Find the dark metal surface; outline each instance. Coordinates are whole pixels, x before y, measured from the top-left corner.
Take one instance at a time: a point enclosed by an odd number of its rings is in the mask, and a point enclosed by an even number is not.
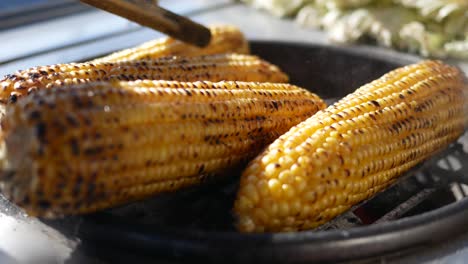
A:
[[[236,232],[233,225],[234,219],[231,210],[239,176],[239,170],[233,170],[225,178],[202,187],[188,189],[177,193],[159,196],[145,201],[83,217],[71,217],[54,221],[42,221],[72,240],[81,239],[80,245],[73,251],[71,261],[78,259],[79,251],[110,263],[130,261],[137,263],[172,262],[204,260],[204,262],[225,263],[264,262],[299,263],[348,261],[411,252],[454,237],[468,230],[466,223],[468,215],[468,202],[467,198],[454,199],[449,184],[466,182],[466,150],[468,146],[465,138],[434,159],[419,166],[394,186],[349,213],[355,223],[337,224],[325,229],[291,233],[241,234]],[[342,48],[288,43],[252,42],[252,52],[278,65],[291,76],[291,82],[307,88],[330,100],[335,100],[352,91],[360,85],[377,78],[389,70],[413,61]],[[449,166],[438,166],[440,158],[454,160],[461,164],[461,169]],[[0,213],[2,206],[12,207],[0,199]],[[411,204],[410,209],[404,203]]]
[[[18,3],[6,4],[0,3],[0,30],[8,30],[16,27],[48,20],[69,15],[71,15],[90,10],[90,8],[80,3],[76,0],[43,0],[41,1],[37,0],[35,1],[15,1]]]

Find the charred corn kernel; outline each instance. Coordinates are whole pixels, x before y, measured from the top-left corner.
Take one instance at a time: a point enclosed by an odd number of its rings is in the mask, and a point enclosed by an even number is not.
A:
[[[163,80],[192,81],[204,80],[209,81],[220,81],[224,80],[237,81],[270,82],[287,82],[289,77],[277,67],[255,56],[234,54],[216,54],[212,55],[193,57],[167,57],[154,60],[107,63],[108,62],[61,64],[50,66],[37,67],[18,72],[12,75],[7,75],[0,83],[0,103],[15,102],[20,97],[40,89],[47,88],[54,85],[68,85],[96,81],[122,80],[127,81],[142,79]]]
[[[39,91],[7,106],[7,111],[2,123],[5,140],[5,152],[2,160],[3,176],[0,181],[3,192],[13,201],[24,207],[30,214],[51,217],[59,215],[91,212],[144,198],[161,192],[175,190],[185,186],[197,184],[207,175],[223,169],[235,166],[259,153],[262,148],[293,126],[325,107],[324,102],[314,94],[295,86],[287,84],[244,82],[218,82],[135,81],[131,82],[93,83],[67,87],[61,86]]]
[[[136,47],[120,51],[98,59],[91,62],[112,62],[138,60],[153,59],[165,56],[179,55],[186,56],[196,56],[223,53],[236,53],[245,54],[249,53],[249,46],[247,41],[242,33],[237,27],[229,25],[215,25],[209,27],[212,35],[212,37],[209,45],[203,48],[197,47],[169,37],[153,40]]]
[[[347,210],[352,206],[380,191],[393,182],[404,172],[448,145],[463,133],[467,116],[463,109],[467,88],[461,72],[457,69],[437,61],[426,61],[398,69],[362,87],[333,105],[295,126],[271,144],[266,150],[253,160],[242,175],[234,212],[238,215],[238,227],[241,231],[248,232],[301,230],[317,227]],[[303,209],[298,211],[293,209],[295,204],[300,204]],[[266,216],[259,217],[257,212],[269,212]],[[280,224],[274,223],[271,219],[278,219]],[[264,181],[269,182],[265,187]]]

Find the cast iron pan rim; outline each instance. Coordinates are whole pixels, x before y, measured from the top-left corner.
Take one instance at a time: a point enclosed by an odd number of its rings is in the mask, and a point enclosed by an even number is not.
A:
[[[86,217],[80,230],[83,237],[97,240],[112,244],[150,252],[155,249],[163,250],[169,252],[177,251],[181,255],[193,255],[209,257],[215,254],[223,256],[241,251],[249,255],[251,259],[269,259],[278,261],[274,255],[291,256],[290,262],[298,259],[293,258],[297,252],[302,250],[301,261],[353,259],[359,257],[368,257],[416,246],[441,241],[468,229],[465,223],[468,216],[468,198],[455,203],[418,215],[380,224],[352,228],[345,230],[307,231],[287,233],[264,233],[244,234],[235,232],[217,231],[207,231],[167,228],[161,229],[143,225],[136,226],[125,222],[113,221],[113,216],[106,213],[101,213]],[[415,57],[407,56],[396,58],[384,53],[374,53],[367,50],[350,50],[341,47],[297,42],[265,41],[252,41],[253,47],[264,45],[276,46],[283,45],[291,47],[318,48],[337,51],[343,54],[357,55],[378,60],[384,60],[397,66],[416,61]]]
[[[433,236],[440,231],[447,235],[451,232],[464,230],[463,228],[468,229],[468,225],[458,225],[456,224],[466,223],[465,219],[468,218],[468,198],[463,198],[462,200],[425,213],[388,222],[372,225],[356,227],[344,230],[301,231],[297,232],[263,233],[246,233],[219,231],[200,231],[188,229],[181,229],[169,228],[155,230],[146,226],[131,227],[122,223],[114,223],[111,221],[107,223],[105,229],[112,229],[113,232],[119,232],[130,235],[135,238],[140,237],[141,233],[140,231],[145,230],[145,240],[150,240],[154,237],[162,237],[169,240],[184,240],[188,242],[201,239],[205,242],[230,242],[252,243],[263,242],[274,239],[274,243],[294,244],[296,243],[313,242],[337,240],[346,240],[358,238],[372,237],[399,232],[419,233],[422,228],[425,233],[429,233]],[[110,220],[114,217],[106,214],[97,214],[93,216],[85,217],[87,224],[95,219],[97,223]],[[432,237],[437,240],[439,237]]]
[[[415,216],[375,225],[351,228],[346,230],[308,231],[285,233],[246,234],[233,232],[201,231],[174,229],[157,230],[148,226],[134,226],[123,223],[113,223],[111,218],[99,216],[93,219],[86,219],[82,225],[79,232],[82,238],[93,240],[123,248],[132,252],[134,251],[157,256],[164,255],[171,258],[189,257],[193,256],[213,259],[222,259],[229,255],[234,257],[225,261],[230,262],[265,260],[272,262],[285,261],[289,262],[306,261],[338,261],[372,257],[393,252],[415,248],[454,238],[468,229],[466,222],[468,215],[468,197],[460,201],[426,213]]]
[[[298,41],[270,40],[253,39],[249,41],[252,48],[252,54],[255,55],[255,48],[258,46],[284,46],[306,48],[319,48],[331,51],[336,51],[344,54],[361,56],[366,58],[370,58],[383,61],[390,64],[394,64],[396,67],[418,62],[424,60],[413,55],[383,48],[377,48],[373,46],[360,45],[356,46],[348,45],[347,46],[330,44],[312,43],[302,42]],[[354,49],[350,49],[351,46]]]

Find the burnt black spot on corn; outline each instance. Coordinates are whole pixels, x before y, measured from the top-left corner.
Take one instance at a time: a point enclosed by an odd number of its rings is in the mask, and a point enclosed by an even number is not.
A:
[[[238,218],[238,228],[243,232],[290,231],[315,228],[347,210],[352,206],[382,190],[397,179],[399,175],[443,148],[456,139],[463,133],[467,117],[465,100],[467,89],[462,73],[457,69],[437,61],[425,61],[420,63],[400,68],[385,75],[379,79],[358,89],[338,102],[294,127],[275,141],[247,167],[242,176],[235,207]]]
[[[199,183],[204,175],[237,165],[256,155],[266,145],[293,126],[325,107],[323,101],[315,95],[303,89],[287,84],[243,82],[199,82],[138,81],[132,82],[93,83],[42,90],[7,107],[3,125],[6,149],[2,164],[3,170],[10,173],[0,181],[1,189],[10,199],[26,209],[30,214],[51,217],[59,215],[85,213],[126,203],[160,193]],[[55,108],[46,107],[51,102],[55,104]],[[271,103],[273,99],[277,102],[276,107]],[[93,102],[76,104],[76,100],[83,102]]]
[[[118,80],[129,81],[142,79],[157,80],[196,81],[202,80],[213,81],[220,81],[224,80],[231,81],[274,82],[287,82],[289,77],[277,67],[255,56],[235,54],[216,54],[212,55],[187,58],[183,57],[166,57],[153,60],[133,62],[131,61],[110,63],[106,62],[61,64],[49,66],[37,67],[17,72],[13,80],[10,75],[0,81],[0,103],[14,103],[21,97],[41,89],[48,88],[52,86],[69,85],[95,81],[107,81]],[[38,74],[40,72],[47,74]]]
[[[223,53],[234,53],[245,54],[249,53],[249,47],[248,42],[242,33],[237,27],[229,25],[215,25],[209,27],[212,37],[209,45],[203,48],[197,47],[169,37],[154,40],[145,43],[137,47],[123,50],[95,60],[92,62],[107,62],[130,61],[153,59],[165,56],[171,56],[175,55],[182,56],[196,56]]]

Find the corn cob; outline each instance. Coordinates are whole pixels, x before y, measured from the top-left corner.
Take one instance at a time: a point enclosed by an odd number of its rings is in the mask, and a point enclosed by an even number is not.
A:
[[[270,82],[288,82],[288,76],[275,66],[255,56],[234,54],[217,54],[212,55],[193,57],[167,57],[154,60],[131,62],[122,62],[108,63],[104,62],[92,63],[80,63],[62,64],[32,68],[9,75],[0,81],[0,104],[5,104],[9,101],[15,102],[18,98],[34,91],[56,85],[68,85],[94,81],[123,80],[129,81],[141,79],[191,81],[205,80],[210,81],[220,81],[224,80],[239,81]]]
[[[6,196],[26,209],[30,214],[48,217],[91,212],[140,199],[162,192],[174,190],[199,183],[204,176],[229,167],[236,166],[257,154],[266,145],[293,126],[324,107],[323,101],[314,94],[292,85],[286,84],[244,82],[218,82],[137,81],[133,82],[94,83],[66,87],[56,87],[35,93],[7,106],[7,112],[2,124],[5,140],[5,154],[2,160],[3,175],[0,186]]]
[[[461,72],[457,69],[437,61],[426,61],[398,69],[361,88],[291,129],[271,144],[264,152],[254,159],[242,174],[240,186],[234,208],[238,217],[237,226],[242,232],[291,231],[311,229],[328,221],[347,210],[352,206],[372,196],[393,182],[404,172],[448,145],[463,133],[467,117],[463,110],[464,104],[464,94],[467,90]]]
[[[237,27],[228,25],[217,25],[209,27],[213,37],[212,38],[209,45],[203,48],[196,47],[191,45],[169,37],[153,40],[136,47],[120,51],[92,61],[93,62],[112,62],[138,60],[153,59],[165,56],[179,55],[182,56],[196,56],[223,53],[234,53],[245,54],[249,53],[249,46],[247,41],[242,33]]]

